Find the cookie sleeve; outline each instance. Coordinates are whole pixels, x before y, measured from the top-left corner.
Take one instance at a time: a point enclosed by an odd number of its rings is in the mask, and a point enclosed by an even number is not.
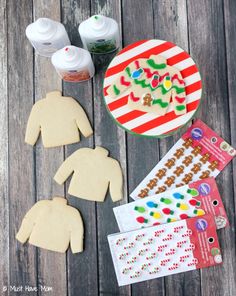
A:
[[[186,98],[185,85],[184,81],[180,72],[176,70],[176,71],[172,78],[173,85],[172,88],[172,97],[174,109],[175,114],[177,115],[181,115],[186,113]]]
[[[70,227],[70,244],[72,252],[73,253],[78,253],[83,251],[83,247],[84,231],[83,222],[80,214],[78,210],[75,210],[73,214],[70,218],[71,218]]]
[[[39,117],[39,110],[37,102],[32,108],[27,124],[25,138],[25,142],[33,146],[36,142],[39,136],[41,128],[40,126]]]
[[[82,107],[78,104],[77,103],[76,125],[77,123],[78,128],[85,137],[88,137],[92,135],[93,134],[93,130],[86,114]]]
[[[16,235],[16,239],[23,244],[28,240],[35,224],[35,222],[39,213],[42,208],[43,204],[43,201],[39,201],[27,212],[23,220],[19,230],[17,234]]]
[[[76,152],[75,152],[64,161],[59,168],[56,173],[54,177],[54,179],[58,184],[62,185],[66,180],[74,171],[74,165],[76,161]]]
[[[115,160],[113,160],[112,165],[112,167],[110,171],[110,194],[113,201],[114,202],[121,200],[123,197],[123,180],[122,171],[119,162]]]

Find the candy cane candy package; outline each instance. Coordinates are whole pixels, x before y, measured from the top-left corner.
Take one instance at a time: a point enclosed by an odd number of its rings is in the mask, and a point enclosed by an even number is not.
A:
[[[220,264],[222,261],[221,252],[219,246],[214,219],[211,215],[205,215],[200,217],[196,217],[171,223],[146,228],[133,231],[109,235],[108,240],[119,286],[126,285],[147,280],[178,273]]]
[[[136,201],[113,208],[114,213],[120,230],[121,232],[128,231],[140,228],[172,222],[179,220],[202,215],[206,213],[213,214],[217,228],[218,229],[228,226],[228,219],[214,178],[208,178],[181,187],[168,190],[162,193],[141,199],[136,200]]]
[[[197,119],[194,123],[161,160],[135,189],[131,194],[132,199],[137,199],[142,198],[163,192],[169,189],[182,186],[198,180],[201,180],[210,177],[216,177],[233,158],[236,154],[236,150],[232,147],[205,124],[201,120]]]

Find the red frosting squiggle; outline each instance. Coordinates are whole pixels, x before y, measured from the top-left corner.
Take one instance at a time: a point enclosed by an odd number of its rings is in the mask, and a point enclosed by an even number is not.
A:
[[[172,80],[172,82],[176,79],[180,84],[184,84],[184,80],[179,79],[179,78],[177,74],[174,74],[174,75],[171,80]]]
[[[181,104],[182,103],[185,101],[185,97],[181,97],[175,96],[175,100],[179,103]]]
[[[132,84],[128,81],[125,81],[125,77],[123,76],[120,77],[120,82],[121,84],[126,86],[130,86]]]
[[[140,100],[140,98],[139,97],[135,97],[133,92],[131,92],[129,96],[130,96],[130,99],[134,102],[136,102]]]

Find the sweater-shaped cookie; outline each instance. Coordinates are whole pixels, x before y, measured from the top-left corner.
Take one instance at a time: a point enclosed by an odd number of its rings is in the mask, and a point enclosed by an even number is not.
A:
[[[80,141],[79,131],[86,137],[92,136],[93,132],[92,128],[85,112],[78,102],[71,97],[66,97],[62,96],[60,91],[53,91],[46,94],[46,98],[37,101],[32,108],[27,125],[25,138],[25,142],[31,145],[35,144],[41,132],[43,145],[47,148],[60,146],[75,143]]]
[[[63,162],[55,174],[54,179],[58,184],[62,185],[71,174],[72,176],[68,191],[68,193],[77,197],[88,200],[100,202],[104,201],[106,194],[109,188],[111,199],[115,202],[123,198],[123,179],[121,167],[118,161],[108,156],[109,151],[102,147],[96,146],[95,149],[85,148],[78,149]]]
[[[185,84],[180,72],[174,67],[167,65],[166,59],[158,55],[151,55],[148,59],[144,58],[137,59],[129,64],[119,76],[112,85],[108,87],[107,92],[112,99],[127,91],[128,97],[128,106],[133,110],[139,110],[141,111],[155,113],[159,115],[164,115],[170,108],[170,104],[171,104],[176,115],[181,115],[186,113],[186,103]],[[172,104],[170,102],[172,98]]]
[[[37,202],[26,214],[23,220],[20,228],[16,236],[17,240],[24,244],[27,240],[32,245],[56,252],[65,252],[70,245],[72,253],[78,253],[83,251],[83,241],[84,233],[83,222],[79,212],[77,209],[67,205],[67,199],[60,197],[55,197],[51,200],[42,200]]]

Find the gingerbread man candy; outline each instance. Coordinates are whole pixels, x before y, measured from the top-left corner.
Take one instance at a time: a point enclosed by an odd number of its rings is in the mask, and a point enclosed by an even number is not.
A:
[[[179,183],[175,185],[177,187],[175,188],[181,187],[185,185],[184,183]]]
[[[184,178],[181,180],[186,184],[187,184],[191,181],[192,181],[193,174],[191,173],[187,173],[189,174],[185,174]]]
[[[142,189],[138,195],[140,198],[143,198],[148,196],[149,189],[147,188],[143,189]]]
[[[184,163],[186,167],[190,166],[188,165],[192,163],[193,157],[194,156],[190,155],[188,157],[187,155],[183,161],[183,165]]]
[[[218,161],[214,160],[215,161],[212,161],[208,167],[210,169],[213,171],[218,167]]]
[[[191,152],[194,156],[197,156],[201,151],[201,146],[197,145],[199,146],[195,146]]]
[[[147,185],[147,187],[150,187],[148,188],[153,189],[157,184],[157,180],[158,182],[157,178],[153,178],[155,179],[151,179]]]
[[[190,170],[195,174],[196,174],[200,171],[202,164],[200,163],[196,163],[198,164],[194,164],[193,168]]]
[[[162,179],[166,174],[166,170],[167,172],[166,168],[162,168],[164,169],[159,169],[157,173],[156,172],[156,176],[160,179]]]
[[[179,166],[175,168],[177,169],[174,170],[174,174],[178,176],[178,177],[182,174],[184,170],[184,166],[182,165]]]
[[[199,178],[202,179],[208,178],[210,174],[210,171],[208,170],[205,171],[204,170]]]
[[[184,148],[179,148],[179,150],[178,148],[174,154],[174,155],[178,160],[184,153]]]
[[[175,165],[175,158],[170,158],[172,159],[168,159],[168,160],[165,164],[166,168],[167,166],[169,170],[171,167]]]
[[[169,187],[173,184],[175,180],[175,176],[170,176],[172,177],[167,177],[166,181],[164,183]]]
[[[155,193],[158,194],[163,192],[166,191],[166,186],[162,186],[160,187],[159,187]]]
[[[184,147],[187,148],[191,147],[193,142],[192,138],[188,138],[184,140],[185,142],[183,144]]]
[[[201,162],[205,164],[209,159],[211,155],[209,154],[211,153],[205,153],[200,159]]]
[[[151,106],[152,104],[153,99],[152,98],[150,93],[147,93],[143,98],[143,105],[146,106]]]

